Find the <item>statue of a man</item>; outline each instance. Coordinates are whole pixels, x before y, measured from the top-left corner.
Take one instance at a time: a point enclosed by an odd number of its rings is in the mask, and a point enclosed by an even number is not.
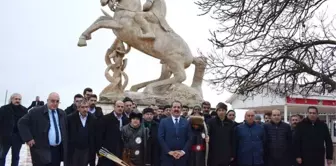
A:
[[[164,2],[162,2],[162,0],[152,0],[147,0],[143,6],[143,12],[139,12],[135,15],[134,19],[140,26],[143,32],[143,33],[141,36],[141,37],[155,39],[155,35],[152,30],[148,21],[149,20],[157,20],[160,25],[164,31],[168,32],[172,30],[168,24],[165,19],[166,11],[166,6]],[[156,11],[152,10],[152,12],[149,12],[149,11],[153,6],[154,5],[158,5],[161,7],[157,8],[161,11]]]

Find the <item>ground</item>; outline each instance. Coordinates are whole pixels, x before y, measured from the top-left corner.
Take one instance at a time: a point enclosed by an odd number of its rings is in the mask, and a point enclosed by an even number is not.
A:
[[[27,145],[23,145],[20,152],[20,159],[19,166],[32,166],[31,159],[29,151],[29,147]],[[10,166],[11,164],[11,149],[8,153],[7,157],[6,158],[6,166]],[[333,162],[332,166],[336,166],[335,162],[334,164]],[[60,165],[63,166],[63,164]]]

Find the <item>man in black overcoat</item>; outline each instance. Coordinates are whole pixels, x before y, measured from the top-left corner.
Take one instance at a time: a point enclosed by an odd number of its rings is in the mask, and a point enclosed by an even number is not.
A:
[[[294,139],[294,150],[296,157],[297,164],[301,164],[301,166],[324,166],[327,158],[327,165],[329,166],[332,164],[333,154],[333,145],[330,133],[327,124],[326,124],[318,119],[318,109],[314,106],[310,106],[307,110],[308,115],[298,124],[295,130]]]

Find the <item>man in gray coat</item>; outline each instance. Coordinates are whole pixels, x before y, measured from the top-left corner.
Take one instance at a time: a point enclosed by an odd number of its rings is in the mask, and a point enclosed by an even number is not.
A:
[[[67,153],[67,143],[66,116],[63,110],[59,109],[58,107],[60,100],[60,96],[56,93],[52,93],[48,96],[47,105],[40,107],[36,107],[29,111],[29,113],[24,116],[19,120],[18,124],[18,128],[23,141],[27,143],[30,147],[31,154],[33,166],[60,166],[61,161],[64,161],[64,166],[67,166],[67,161],[66,157]]]

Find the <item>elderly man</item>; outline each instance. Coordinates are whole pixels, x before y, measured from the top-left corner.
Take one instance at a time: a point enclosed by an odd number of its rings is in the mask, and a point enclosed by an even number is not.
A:
[[[255,114],[254,111],[249,110],[245,114],[245,123],[241,124],[236,127],[236,134],[237,156],[238,165],[241,166],[264,166],[264,154],[265,136],[265,132],[263,126],[259,124],[254,121]]]
[[[290,125],[281,121],[281,114],[279,110],[273,110],[271,113],[271,119],[270,123],[266,123],[264,126],[265,130],[267,149],[266,148],[265,151],[267,155],[267,165],[270,166],[291,166],[292,164],[291,160],[292,134],[291,130]]]
[[[61,161],[63,160],[65,166],[67,165],[67,127],[66,122],[67,118],[64,111],[58,108],[60,102],[60,98],[57,93],[53,92],[48,97],[47,101],[47,105],[40,107],[36,107],[29,111],[29,113],[24,116],[19,120],[18,124],[19,132],[22,137],[23,141],[29,145],[32,159],[33,166],[60,166]]]
[[[19,162],[19,155],[21,147],[23,143],[23,142],[20,136],[17,125],[18,120],[26,114],[27,114],[27,108],[21,105],[21,100],[22,98],[20,94],[16,93],[15,93],[10,97],[11,103],[6,105],[5,105],[0,108],[0,166],[5,166],[5,164],[6,156],[10,148],[12,148],[12,160],[11,165],[14,166],[18,166]]]

